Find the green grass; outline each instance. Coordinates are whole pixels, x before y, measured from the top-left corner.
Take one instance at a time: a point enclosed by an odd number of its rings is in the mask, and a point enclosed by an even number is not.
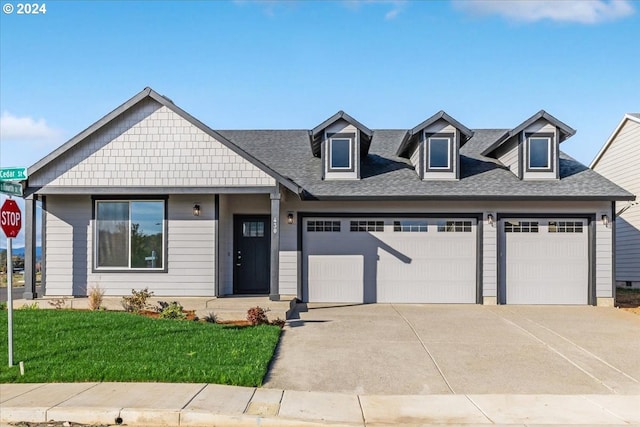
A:
[[[253,386],[260,386],[279,339],[280,328],[273,326],[246,327],[242,328],[200,322],[153,319],[125,312],[100,312],[61,310],[15,310],[14,315],[14,365],[23,360],[26,374],[21,377],[18,366],[8,368],[7,311],[0,311],[0,383],[27,382],[75,382],[98,381],[133,382],[195,382]]]

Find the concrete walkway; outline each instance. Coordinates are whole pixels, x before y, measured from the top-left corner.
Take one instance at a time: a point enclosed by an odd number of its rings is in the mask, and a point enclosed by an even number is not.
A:
[[[366,395],[297,391],[202,384],[116,383],[71,383],[67,384],[0,384],[0,425],[21,421],[33,422],[66,421],[90,424],[123,424],[135,426],[257,426],[297,426],[330,425],[358,426],[411,425],[507,425],[511,426],[554,425],[617,425],[621,426],[640,425],[640,396],[636,395],[431,395]]]

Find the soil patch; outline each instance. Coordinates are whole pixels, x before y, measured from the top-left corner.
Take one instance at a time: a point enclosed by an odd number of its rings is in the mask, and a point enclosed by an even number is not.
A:
[[[628,311],[638,315],[640,315],[640,290],[634,289],[630,289],[618,288],[616,291],[616,306],[626,311]]]
[[[138,314],[151,318],[160,318],[160,313],[156,311],[148,310],[142,310],[138,312]],[[182,311],[185,315],[186,316],[184,320],[192,321],[197,320],[197,318],[194,310],[184,310]]]

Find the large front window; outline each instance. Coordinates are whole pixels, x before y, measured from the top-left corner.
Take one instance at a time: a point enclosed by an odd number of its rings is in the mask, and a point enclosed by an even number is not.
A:
[[[165,202],[157,200],[131,201],[96,201],[96,254],[95,267],[101,269],[164,269],[164,234]]]

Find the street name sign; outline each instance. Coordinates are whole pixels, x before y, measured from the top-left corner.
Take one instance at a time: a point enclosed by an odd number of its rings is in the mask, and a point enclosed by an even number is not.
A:
[[[16,196],[23,197],[23,188],[21,184],[16,182],[0,181],[0,193]]]
[[[0,181],[19,181],[28,179],[27,168],[22,167],[16,167],[12,168],[0,168]]]

